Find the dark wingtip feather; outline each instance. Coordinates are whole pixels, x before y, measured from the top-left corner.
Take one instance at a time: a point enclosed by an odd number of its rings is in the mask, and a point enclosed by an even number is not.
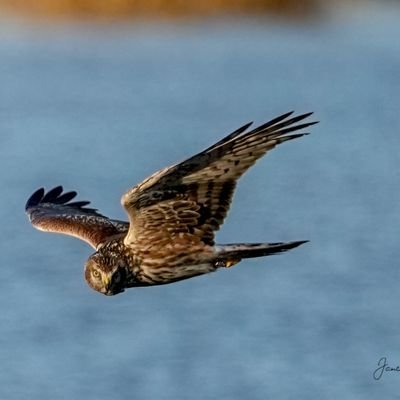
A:
[[[28,208],[38,205],[41,201],[44,196],[45,192],[44,188],[40,188],[34,192],[29,198],[26,203],[25,208],[25,210],[28,210]]]
[[[284,120],[293,114],[294,114],[294,110],[288,112],[278,116],[279,117],[273,118],[273,119],[269,121],[265,124],[263,125],[270,126],[274,125]]]
[[[76,191],[70,191],[59,195],[59,196],[53,199],[52,198],[52,203],[59,204],[63,204],[67,203],[78,195]],[[90,203],[89,201],[88,203]]]
[[[307,126],[313,125],[318,122],[313,122],[301,124],[294,126],[294,124],[307,118],[314,113],[310,112],[291,117],[295,112],[291,111],[275,118],[262,125],[259,126],[249,133],[252,134],[256,134],[263,133],[267,134],[271,133],[274,134],[280,132],[284,133],[284,128],[289,127],[286,133],[294,130],[301,129]]]
[[[308,133],[298,133],[300,134],[295,134],[279,137],[277,140],[278,143],[282,143],[287,141],[299,138],[310,134]]]
[[[296,118],[299,118],[299,120],[307,118],[315,113],[312,110],[311,112],[303,113],[305,114],[301,114]]]
[[[85,207],[91,202],[89,201],[79,201],[68,203],[77,196],[77,192],[73,191],[63,193],[63,186],[57,186],[46,193],[44,188],[40,188],[31,195],[26,204],[25,209],[27,211],[31,208],[41,205],[46,204],[50,204],[63,206],[81,210],[82,211],[93,214],[100,215],[97,211],[97,209]]]
[[[211,146],[204,151],[210,151],[216,148],[221,145],[230,141],[237,137],[247,130],[253,123],[253,121],[247,123],[236,130]]]
[[[51,202],[57,198],[62,192],[63,191],[63,187],[61,186],[56,186],[45,194],[45,195],[41,201],[42,202],[44,203]]]
[[[232,137],[231,136],[240,134],[247,130],[253,123],[253,121],[250,121],[239,128],[230,134],[228,137]]]
[[[81,207],[83,207],[91,203],[89,202],[91,201],[78,201],[70,203],[69,202],[68,206]]]

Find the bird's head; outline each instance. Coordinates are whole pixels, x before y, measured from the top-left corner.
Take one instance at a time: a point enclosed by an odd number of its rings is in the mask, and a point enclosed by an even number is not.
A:
[[[124,292],[126,280],[126,270],[122,261],[113,257],[109,257],[99,252],[97,252],[90,256],[85,265],[84,274],[85,274],[85,278],[89,286],[95,290],[107,296],[115,295]]]

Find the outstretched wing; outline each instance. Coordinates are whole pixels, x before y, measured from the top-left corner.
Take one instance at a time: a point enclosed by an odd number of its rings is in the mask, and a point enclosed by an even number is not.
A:
[[[124,234],[128,231],[129,225],[127,222],[112,220],[98,213],[96,209],[85,207],[91,202],[87,201],[82,201],[70,202],[78,194],[74,191],[63,193],[63,186],[57,186],[46,193],[43,188],[38,189],[27,201],[25,208],[32,225],[39,230],[64,234],[73,236],[85,241],[95,248],[96,248],[114,235]]]
[[[214,245],[214,232],[219,229],[227,214],[238,178],[264,154],[279,144],[302,136],[307,133],[290,134],[312,125],[317,122],[297,123],[312,115],[309,113],[290,118],[292,112],[280,116],[246,133],[251,123],[245,125],[200,153],[180,163],[158,172],[127,192],[121,200],[128,213],[130,221],[130,228],[124,244],[133,246],[146,243],[166,245],[182,240],[182,246],[189,241],[193,245],[199,242],[209,245]]]

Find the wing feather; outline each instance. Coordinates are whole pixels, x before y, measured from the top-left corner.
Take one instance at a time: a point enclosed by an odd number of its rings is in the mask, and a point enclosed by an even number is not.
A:
[[[31,195],[26,204],[25,208],[32,225],[39,230],[70,235],[85,241],[95,248],[97,248],[111,237],[120,234],[124,234],[128,231],[129,225],[127,222],[112,220],[99,213],[96,209],[87,207],[90,201],[81,201],[69,202],[78,195],[75,191],[67,192],[62,194],[63,190],[62,186],[57,186],[46,193],[42,187]]]
[[[130,221],[130,229],[125,239],[125,244],[133,246],[138,242],[145,241],[146,235],[150,235],[149,226],[156,226],[154,234],[158,237],[168,238],[170,242],[175,241],[177,236],[182,234],[196,236],[204,243],[210,245],[214,245],[214,232],[218,230],[227,215],[237,181],[259,158],[279,144],[303,136],[307,132],[289,134],[293,132],[302,130],[318,122],[298,123],[313,114],[308,113],[292,117],[293,111],[277,117],[266,123],[246,133],[251,123],[245,125],[198,154],[180,163],[164,169],[154,174],[141,183],[130,190],[122,197],[121,201],[128,213]],[[198,214],[189,223],[183,219],[181,215],[173,212],[174,202],[184,201],[187,209]],[[168,235],[163,230],[164,224],[168,224]]]

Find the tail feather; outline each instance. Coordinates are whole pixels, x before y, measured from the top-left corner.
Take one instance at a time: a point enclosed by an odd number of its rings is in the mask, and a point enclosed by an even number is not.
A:
[[[252,258],[273,255],[282,253],[297,247],[309,241],[305,240],[301,241],[270,243],[249,243],[231,244],[219,245],[217,250],[218,254],[218,258],[221,260],[234,260],[238,261],[245,258]]]

